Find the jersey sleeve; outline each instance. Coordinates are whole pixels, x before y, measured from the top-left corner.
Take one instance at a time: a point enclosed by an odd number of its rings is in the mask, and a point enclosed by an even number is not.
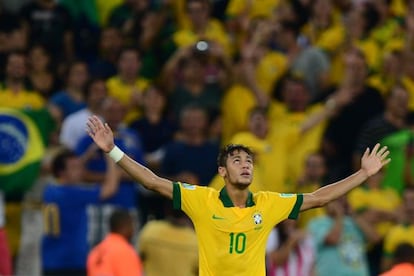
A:
[[[173,205],[174,209],[184,211],[193,221],[205,208],[205,206],[208,195],[208,191],[214,189],[201,186],[193,185],[185,183],[177,182],[173,182]]]
[[[288,219],[297,219],[300,211],[301,206],[303,202],[303,194],[292,194],[269,192],[262,192],[258,194],[267,205],[266,210],[270,213],[274,223],[278,223],[283,220]]]

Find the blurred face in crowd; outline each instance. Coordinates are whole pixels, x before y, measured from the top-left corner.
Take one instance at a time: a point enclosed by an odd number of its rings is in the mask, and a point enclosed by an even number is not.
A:
[[[209,8],[208,4],[204,1],[190,1],[187,5],[187,12],[189,17],[192,24],[195,28],[200,28],[206,25],[208,21],[209,17]]]
[[[183,77],[184,81],[193,82],[204,82],[205,71],[205,68],[202,62],[198,58],[194,57],[189,57],[184,66],[183,67]]]
[[[63,181],[69,184],[77,184],[83,181],[84,171],[83,164],[81,160],[79,158],[75,157],[71,157],[67,159],[66,160],[65,164],[65,168],[62,172],[61,170],[60,176],[59,178]]]
[[[269,130],[269,122],[267,116],[263,112],[259,111],[254,111],[251,115],[249,121],[249,129],[253,134],[262,139],[266,137]]]
[[[367,76],[368,70],[366,60],[364,55],[360,50],[356,49],[351,49],[345,53],[345,58],[346,74],[348,74],[349,75],[353,85],[359,85],[364,84]]]
[[[309,103],[310,99],[310,95],[308,89],[301,79],[301,81],[291,80],[286,80],[282,92],[282,101],[286,104],[290,111],[296,112],[300,112],[304,111],[307,107]]]
[[[103,115],[105,119],[105,122],[115,131],[123,121],[125,117],[126,113],[126,108],[120,101],[116,99],[111,97],[107,97],[104,102],[103,105]]]
[[[117,28],[110,27],[103,30],[101,35],[100,42],[100,47],[101,51],[106,52],[116,52],[120,50],[122,46],[122,37],[120,32]]]
[[[28,61],[31,69],[35,71],[40,71],[47,70],[50,63],[51,62],[50,57],[44,48],[40,46],[37,46],[31,49],[28,57]]]
[[[15,53],[9,55],[7,60],[6,71],[7,78],[8,78],[14,81],[19,81],[23,80],[26,76],[27,72],[26,63],[26,59],[24,55],[20,54],[15,54]]]
[[[140,58],[138,52],[133,50],[126,50],[121,53],[119,60],[119,67],[120,75],[126,78],[136,78],[138,75],[140,67]]]
[[[107,96],[107,88],[105,82],[102,80],[97,80],[92,83],[89,88],[87,100],[88,104],[92,109],[96,109],[102,106],[103,103]]]
[[[205,134],[206,133],[208,121],[207,114],[203,109],[197,108],[184,108],[181,114],[180,122],[182,131],[186,134],[192,136],[192,135],[196,135]]]
[[[152,87],[151,87],[144,93],[143,98],[143,105],[145,110],[149,112],[153,112],[158,114],[162,113],[165,107],[166,103],[166,99],[162,91],[161,92],[158,88]]]
[[[326,26],[319,26],[325,28],[329,26],[328,24],[333,14],[332,0],[316,0],[313,5],[312,10],[313,18],[318,21],[319,20],[327,25]]]
[[[309,155],[306,161],[305,166],[305,173],[308,180],[312,182],[318,182],[322,180],[326,173],[326,166],[324,157],[320,154],[316,153]]]
[[[414,190],[413,188],[409,188],[405,190],[403,194],[403,201],[405,210],[409,220],[410,220],[410,222],[414,224]]]
[[[73,64],[69,70],[68,81],[68,85],[77,89],[83,89],[89,77],[89,73],[86,64],[82,62],[78,62]]]
[[[404,88],[400,86],[397,86],[392,89],[388,98],[387,97],[386,106],[387,110],[391,113],[391,115],[397,118],[404,119],[406,116],[409,110],[408,104],[409,102],[409,96],[408,92]]]

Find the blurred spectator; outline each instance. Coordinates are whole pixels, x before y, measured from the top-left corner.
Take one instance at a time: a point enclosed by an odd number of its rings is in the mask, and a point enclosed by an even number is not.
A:
[[[346,21],[347,41],[348,47],[352,46],[357,47],[366,55],[367,64],[371,72],[377,72],[381,63],[381,48],[377,41],[376,42],[372,35],[375,28],[378,24],[380,19],[380,15],[378,11],[375,7],[374,1],[367,1],[355,6],[349,13]]]
[[[63,120],[62,125],[60,132],[60,136],[59,140],[61,144],[70,149],[74,150],[81,139],[87,134],[85,130],[84,124],[91,115],[101,115],[102,110],[102,106],[107,96],[107,90],[106,85],[104,80],[100,79],[91,79],[87,84],[85,90],[85,95],[86,107],[69,115]]]
[[[166,275],[175,276],[185,275],[192,276],[198,275],[198,254],[197,237],[189,219],[181,210],[173,210],[172,205],[170,201],[164,201],[163,207],[167,217],[163,220],[157,220],[149,221],[141,230],[138,244],[139,252],[143,261],[144,267],[145,275],[150,276]]]
[[[174,134],[176,130],[176,126],[167,116],[167,105],[166,96],[160,87],[152,86],[145,90],[142,100],[142,107],[143,113],[142,117],[130,124],[130,128],[137,131],[141,138],[145,161],[149,168],[157,172],[159,171],[162,159],[165,151],[164,147],[173,140]],[[160,219],[160,218],[164,218],[164,211],[162,207],[162,202],[165,200],[159,195],[151,191],[141,189],[140,208],[142,215],[143,222],[153,217]]]
[[[60,123],[69,115],[84,108],[86,105],[84,95],[84,91],[86,83],[88,82],[89,74],[87,66],[85,62],[78,60],[80,61],[75,61],[67,66],[67,71],[64,76],[65,78],[65,86],[62,90],[57,92],[50,98],[49,103],[50,107],[57,113]]]
[[[0,78],[3,78],[5,72],[3,67],[5,63],[5,59],[10,52],[16,51],[20,51],[26,49],[27,43],[27,38],[23,26],[23,22],[19,17],[12,13],[5,11],[2,6],[4,4],[0,2],[0,64],[2,68],[0,68]]]
[[[286,55],[289,61],[289,70],[294,74],[303,78],[310,93],[310,99],[313,103],[314,99],[320,98],[321,93],[326,89],[329,81],[330,59],[322,49],[310,46],[300,45],[300,27],[298,23],[293,21],[282,21],[276,28],[273,41],[274,39],[277,45]]]
[[[366,245],[366,240],[373,241],[377,238],[373,233],[372,228],[367,222],[360,218],[356,219],[347,214],[344,197],[328,204],[326,207],[326,215],[315,218],[310,221],[308,229],[315,242],[316,254],[316,265],[315,267],[316,275],[321,276],[338,275],[336,276],[355,275],[369,275],[368,265],[364,254],[364,250]]]
[[[48,51],[58,60],[71,60],[74,56],[73,31],[72,19],[68,11],[60,4],[55,0],[35,0],[24,5],[21,10],[20,14],[24,21],[27,32],[28,32],[29,45],[38,44],[46,45]]]
[[[99,16],[95,0],[59,0],[58,2],[64,7],[66,8],[69,13],[72,20],[71,22],[73,34],[74,51],[76,56],[86,61],[90,61],[95,56],[99,32]]]
[[[273,88],[277,82],[287,71],[289,67],[289,62],[288,58],[285,54],[271,48],[271,40],[273,37],[274,27],[272,22],[261,20],[259,20],[249,28],[248,38],[241,47],[241,54],[244,77],[247,85],[254,94],[258,105],[265,107],[270,104]]]
[[[409,51],[404,54],[403,73],[401,77],[401,81],[404,86],[407,90],[409,94],[409,107],[410,111],[414,111],[414,63],[413,65],[414,59],[414,53],[411,51]]]
[[[210,83],[208,80],[208,68],[207,59],[209,59],[211,49],[206,49],[200,50],[195,47],[189,47],[178,50],[171,58],[164,67],[163,78],[166,81],[165,88],[169,93],[169,107],[171,115],[175,122],[178,122],[181,111],[190,103],[195,103],[205,109],[210,115],[219,109],[224,87],[221,83],[214,81]],[[214,46],[208,44],[203,46],[212,48]]]
[[[360,159],[367,147],[372,148],[375,144],[379,142],[384,145],[388,146],[387,141],[391,142],[390,137],[394,137],[398,132],[406,127],[406,119],[408,111],[409,97],[408,93],[404,87],[397,85],[386,95],[385,102],[385,108],[384,112],[368,120],[362,127],[356,138],[353,153],[353,167],[357,169],[360,165]],[[387,187],[392,188],[398,193],[401,193],[404,187],[403,178],[403,166],[398,169],[394,167],[394,171],[390,172],[388,168],[385,169]],[[392,150],[396,143],[392,143],[390,149]],[[393,158],[394,151],[392,152],[389,158]],[[397,176],[391,180],[390,176]]]
[[[400,50],[396,49],[391,49],[383,52],[381,59],[382,61],[382,65],[379,69],[379,72],[371,74],[368,80],[368,84],[373,87],[379,90],[383,96],[390,92],[393,87],[399,83],[403,72],[404,57],[404,53]]]
[[[267,241],[266,249],[267,259],[267,276],[282,276],[286,275],[305,276],[314,275],[314,271],[315,252],[312,237],[304,230],[299,229],[295,220],[285,220],[272,230]]]
[[[26,57],[23,53],[17,52],[12,52],[7,56],[6,69],[6,74],[4,80],[0,84],[0,106],[21,109],[42,109],[45,105],[45,101],[39,93],[30,90],[27,78],[27,64]]]
[[[44,213],[44,233],[42,243],[42,259],[43,275],[65,276],[86,275],[86,261],[89,248],[87,240],[88,227],[87,214],[87,205],[96,203],[113,195],[117,191],[119,180],[119,173],[113,161],[108,158],[106,159],[108,169],[100,187],[96,185],[86,187],[81,185],[84,181],[83,174],[83,166],[82,162],[74,153],[65,150],[58,154],[55,158],[52,164],[52,169],[55,179],[55,183],[51,183],[45,188],[43,200],[44,204],[43,215]]]
[[[348,201],[351,209],[374,227],[380,239],[376,243],[367,245],[367,259],[370,270],[370,275],[377,276],[380,271],[384,237],[393,225],[398,222],[399,218],[401,200],[398,193],[394,189],[381,187],[381,183],[383,176],[383,172],[379,172],[367,180],[364,186],[355,188],[348,195]]]
[[[201,40],[218,44],[223,48],[225,53],[229,56],[231,55],[233,51],[230,39],[223,26],[220,20],[214,19],[210,16],[211,6],[208,0],[187,0],[185,6],[185,10],[189,20],[189,26],[180,29],[172,35],[172,39],[177,48],[187,47],[196,43]]]
[[[138,228],[139,220],[139,214],[137,209],[139,196],[136,183],[125,172],[121,176],[121,182],[118,191],[110,198],[98,204],[89,206],[89,216],[91,228],[89,240],[93,246],[102,240],[108,231],[108,221],[110,213],[117,208],[121,208],[129,210],[134,219],[134,223]],[[123,122],[126,112],[125,106],[118,100],[112,97],[107,97],[103,103],[101,115],[103,119],[111,128],[114,134],[115,140],[122,149],[140,163],[145,164],[143,157],[143,152],[140,137],[136,131],[126,126]],[[89,135],[85,135],[76,146],[75,150],[76,154],[86,160],[85,165],[85,181],[94,183],[103,181],[107,168],[106,159],[106,154],[94,146],[93,140]]]
[[[87,264],[87,276],[101,276],[105,275],[118,276],[139,276],[144,275],[141,260],[134,248],[130,243],[135,231],[133,220],[128,211],[124,210],[115,210],[111,215],[109,221],[109,227],[110,231],[106,236],[104,240],[94,247],[88,255]]]
[[[164,149],[163,148],[166,144],[172,141],[176,127],[173,123],[167,116],[167,99],[164,91],[160,87],[152,86],[144,91],[142,98],[142,107],[143,113],[142,117],[130,124],[130,127],[138,132],[141,137],[145,161],[150,168],[156,171],[159,169],[160,162],[162,158]]]
[[[303,167],[308,153],[320,150],[321,141],[329,119],[335,116],[341,109],[345,105],[349,102],[349,98],[338,92],[333,93],[324,104],[320,103],[312,104],[310,91],[305,79],[292,73],[287,74],[280,82],[280,88],[278,92],[280,92],[280,100],[272,102],[269,108],[269,115],[271,122],[271,127],[276,134],[284,136],[297,132],[298,127],[301,128],[300,138],[300,143],[294,142],[289,151],[289,157],[287,160],[287,180],[290,186],[293,187],[303,172]]]
[[[414,275],[414,246],[410,244],[406,243],[401,243],[403,244],[398,245],[395,251],[394,259],[393,262],[393,266],[387,271],[379,275],[382,276],[393,276]]]
[[[357,135],[361,130],[363,125],[369,120],[384,111],[384,102],[379,92],[366,84],[367,78],[367,66],[365,58],[362,52],[354,48],[347,51],[344,56],[346,65],[346,71],[342,83],[336,89],[337,92],[347,99],[347,104],[340,109],[330,120],[324,133],[322,146],[323,152],[327,159],[328,169],[328,182],[342,177],[352,172],[352,153]]]
[[[387,233],[384,239],[382,266],[381,267],[383,271],[389,269],[392,263],[392,258],[399,243],[408,243],[414,246],[414,187],[410,186],[405,188],[403,195],[403,207],[402,211],[403,219],[400,223],[392,227]]]
[[[28,78],[33,89],[41,94],[45,99],[49,99],[58,89],[59,85],[57,77],[53,71],[54,70],[52,57],[45,47],[41,45],[36,45],[29,49],[28,58]]]
[[[327,166],[326,161],[323,155],[319,152],[312,152],[306,157],[305,162],[303,174],[298,180],[296,185],[295,192],[300,193],[308,193],[313,191],[325,185],[325,178],[327,170]],[[314,208],[316,209],[307,210],[304,212],[302,212],[297,221],[298,227],[302,229],[306,229],[310,220],[324,214],[324,208]]]
[[[125,105],[127,112],[125,119],[125,123],[129,123],[138,118],[142,115],[141,104],[143,91],[148,87],[149,83],[146,79],[140,77],[141,61],[140,52],[134,48],[124,48],[120,53],[118,60],[118,74],[107,80],[107,84],[109,95],[118,99],[121,103]]]
[[[5,222],[5,203],[3,193],[0,189],[0,275],[9,276],[13,275],[12,270],[12,261],[7,238],[6,231],[4,230]]]
[[[179,124],[178,137],[173,141],[165,146],[165,154],[161,164],[161,173],[169,177],[178,179],[180,181],[207,186],[217,172],[216,156],[219,150],[219,146],[217,142],[209,141],[207,136],[208,124],[208,116],[206,110],[197,105],[188,105],[181,111]],[[203,156],[202,160],[196,157],[196,156]]]
[[[343,73],[342,70],[338,69],[338,63],[340,67],[343,50],[343,46],[346,36],[346,30],[341,17],[337,12],[334,6],[334,0],[315,0],[310,6],[310,14],[309,19],[303,27],[302,31],[307,40],[305,43],[312,45],[321,49],[330,57],[331,63],[330,77],[331,83],[337,84],[342,78]]]
[[[96,57],[90,62],[89,66],[89,70],[92,77],[98,78],[102,78],[106,79],[116,75],[117,71],[117,60],[120,53],[124,44],[122,35],[118,29],[113,27],[106,27],[101,29],[97,50]]]

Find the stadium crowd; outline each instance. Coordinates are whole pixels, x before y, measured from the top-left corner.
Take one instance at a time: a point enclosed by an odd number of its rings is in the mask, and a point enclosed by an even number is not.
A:
[[[250,187],[253,192],[264,190],[282,193],[305,193],[347,176],[357,169],[365,149],[379,142],[390,150],[391,163],[361,186],[324,208],[305,211],[296,221],[288,220],[275,227],[268,240],[266,258],[268,275],[282,276],[287,275],[378,275],[387,271],[414,271],[414,2],[406,0],[42,0],[2,0],[0,4],[0,275],[86,275],[93,263],[100,262],[99,250],[124,250],[116,258],[125,262],[121,275],[197,275],[197,242],[191,223],[183,214],[172,210],[169,201],[141,187],[112,163],[87,134],[86,125],[89,115],[96,114],[114,130],[116,144],[127,154],[164,177],[188,183],[221,189],[224,183],[217,173],[217,156],[221,146],[231,143],[248,145],[255,154],[254,180]]]

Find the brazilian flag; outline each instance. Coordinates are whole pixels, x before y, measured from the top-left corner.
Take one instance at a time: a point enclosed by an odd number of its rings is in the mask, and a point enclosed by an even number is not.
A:
[[[49,112],[45,109],[37,110],[20,110],[0,107],[0,188],[9,199],[20,199],[23,195],[36,181],[39,175],[42,161],[48,141],[49,135],[55,128],[55,124],[51,117]]]

